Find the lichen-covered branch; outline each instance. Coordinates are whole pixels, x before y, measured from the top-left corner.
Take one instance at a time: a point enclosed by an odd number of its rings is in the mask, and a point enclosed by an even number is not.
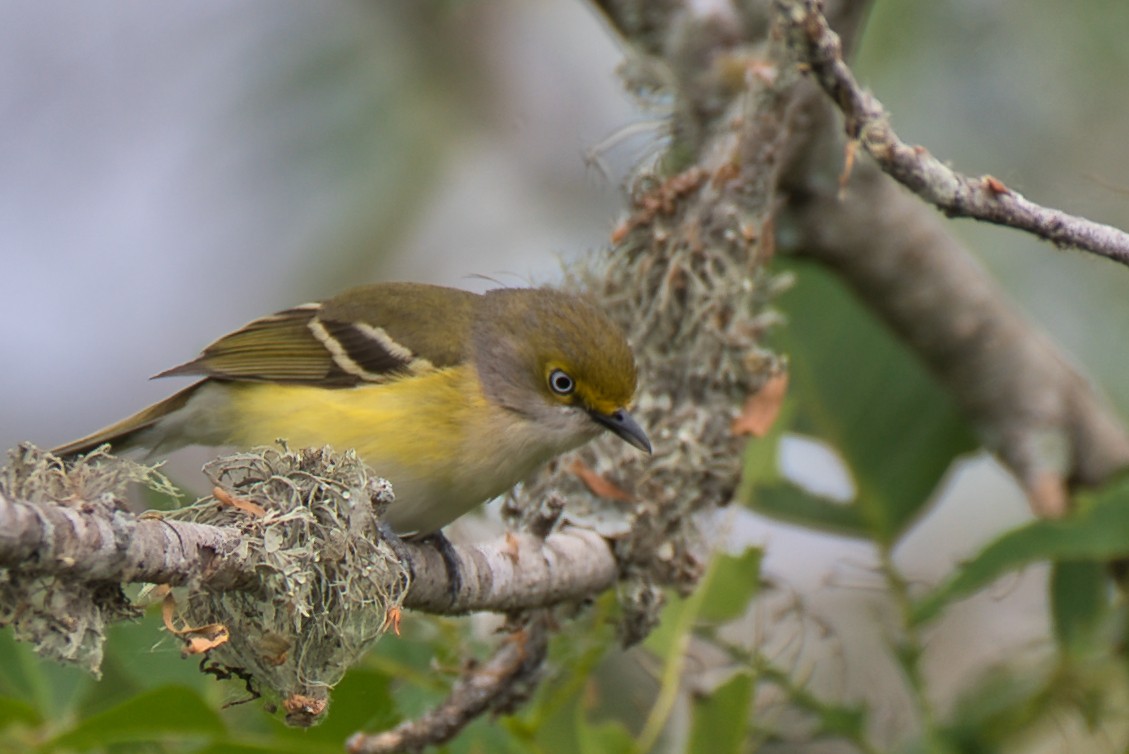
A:
[[[1026,231],[1062,247],[1080,249],[1129,265],[1129,232],[1033,203],[992,176],[971,178],[953,170],[920,146],[906,144],[897,136],[881,103],[871,94],[861,88],[843,58],[839,37],[831,29],[821,12],[822,0],[775,0],[790,46],[799,61],[809,67],[816,80],[844,115],[846,136],[862,146],[886,173],[952,217],[967,217]]]
[[[0,469],[0,623],[47,658],[81,664],[98,675],[107,625],[139,612],[122,590],[124,583],[139,582],[186,587],[166,597],[166,622],[190,654],[206,652],[209,672],[242,678],[250,689],[278,701],[292,725],[310,726],[327,713],[330,689],[388,628],[397,626],[401,605],[443,614],[483,610],[522,611],[591,599],[614,584],[620,572],[611,544],[597,533],[569,528],[550,534],[548,519],[536,533],[507,535],[498,542],[453,548],[462,576],[457,589],[449,583],[445,565],[432,545],[402,542],[379,525],[378,516],[391,499],[391,489],[350,452],[338,454],[326,449],[263,448],[215,460],[204,468],[216,487],[211,496],[168,512],[138,516],[128,510],[126,496],[130,482],[173,492],[155,469],[98,451],[67,465],[56,456],[27,445],[10,452],[8,465]]]
[[[71,577],[93,582],[102,581],[182,585],[192,580],[200,580],[215,588],[238,588],[254,582],[254,575],[248,568],[246,554],[239,550],[240,531],[179,521],[165,521],[157,516],[136,516],[121,506],[107,507],[80,500],[67,503],[34,503],[14,500],[0,493],[0,567]]]
[[[91,582],[167,584],[177,586],[194,583],[212,590],[247,589],[259,584],[255,566],[243,544],[244,534],[237,528],[190,522],[153,514],[137,516],[127,510],[125,495],[93,501],[73,498],[63,502],[27,502],[0,493],[0,568],[19,569],[21,573],[59,576]],[[492,542],[453,546],[462,577],[459,591],[452,596],[443,560],[431,545],[404,541],[402,550],[414,579],[404,598],[404,607],[440,614],[529,609],[588,598],[610,588],[616,579],[617,566],[610,543],[595,532],[567,526],[543,539],[530,534],[511,533]]]

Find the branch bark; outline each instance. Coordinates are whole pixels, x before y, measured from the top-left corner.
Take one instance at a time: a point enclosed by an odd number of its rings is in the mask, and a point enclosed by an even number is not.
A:
[[[407,607],[437,614],[458,614],[477,611],[509,612],[543,607],[592,598],[614,585],[618,572],[616,560],[609,542],[594,531],[568,526],[542,539],[530,534],[510,532],[497,540],[480,544],[454,546],[461,577],[461,587],[452,601],[446,569],[438,552],[432,546],[407,543],[414,579],[403,604]]]
[[[128,512],[124,499],[111,514],[101,505],[88,505],[81,501],[71,501],[66,505],[55,503],[30,503],[11,499],[0,493],[0,567],[75,577],[86,581],[141,582],[182,585],[198,577],[216,588],[239,588],[253,582],[254,578],[238,548],[240,532],[202,524],[168,521],[155,517],[138,517]]]

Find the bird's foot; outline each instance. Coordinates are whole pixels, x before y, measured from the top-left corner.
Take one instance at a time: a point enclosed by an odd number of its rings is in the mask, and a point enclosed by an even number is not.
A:
[[[455,603],[462,586],[462,579],[459,567],[458,557],[453,544],[440,530],[419,539],[419,541],[429,543],[437,550],[443,561],[448,581],[448,594],[451,605]]]

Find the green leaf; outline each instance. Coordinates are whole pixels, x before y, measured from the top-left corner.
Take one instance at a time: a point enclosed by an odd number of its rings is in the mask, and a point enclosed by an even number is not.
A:
[[[111,709],[82,721],[69,731],[59,736],[52,742],[55,748],[86,749],[118,743],[130,743],[192,738],[207,739],[224,734],[225,727],[219,716],[192,691],[178,686],[166,686],[134,697]]]
[[[1067,561],[1055,563],[1052,569],[1050,593],[1054,631],[1057,642],[1064,651],[1084,652],[1099,647],[1102,630],[1107,624],[1110,615],[1109,590],[1110,585],[1108,568],[1104,562],[1096,561]]]
[[[193,749],[194,754],[339,754],[343,749],[342,742],[338,741],[335,745],[324,743],[292,741],[285,741],[274,737],[260,736],[238,741],[220,741],[209,744],[201,749]]]
[[[995,752],[1009,749],[1004,744],[1018,734],[1027,735],[1041,723],[1063,712],[1062,707],[1057,705],[1055,689],[1060,680],[1053,674],[1027,671],[1021,672],[1001,664],[988,669],[970,686],[960,691],[947,722],[936,731],[938,739],[946,744],[943,752]]]
[[[33,727],[40,725],[43,721],[37,709],[28,702],[10,697],[0,697],[0,731],[15,723]]]
[[[1116,558],[1129,556],[1129,480],[1122,478],[1098,493],[1079,496],[1076,511],[1065,518],[1057,520],[1039,520],[1004,534],[984,548],[943,584],[916,604],[913,611],[913,620],[918,623],[931,620],[951,602],[981,589],[1008,572],[1037,561],[1092,561],[1100,563]],[[1086,572],[1080,571],[1062,578],[1083,579]],[[1097,599],[1094,595],[1079,597],[1080,604]],[[1078,627],[1056,626],[1056,630],[1073,631]],[[1097,589],[1097,584],[1091,583],[1086,589]]]
[[[108,710],[136,695],[162,686],[177,685],[193,688],[199,693],[215,693],[218,699],[224,686],[199,670],[199,657],[183,658],[179,641],[163,629],[163,623],[158,606],[152,605],[141,620],[120,622],[109,627],[102,666],[102,678],[100,682],[91,684],[84,695],[78,710],[81,717],[89,717]]]
[[[37,656],[29,644],[16,641],[10,630],[0,630],[0,696],[9,696],[28,702],[44,720],[54,720],[74,715],[84,695],[97,688],[97,684],[89,672],[82,668],[46,660]]]
[[[860,706],[825,704],[817,712],[820,734],[830,737],[858,741],[863,739],[867,718],[865,710]]]
[[[578,732],[583,726],[586,715],[579,690],[564,700],[558,693],[556,699],[557,703],[546,709],[535,710],[531,717],[526,709],[520,717],[503,717],[498,722],[509,731],[512,739],[519,742],[531,741],[525,746],[525,750],[545,752],[555,749],[567,751],[577,751],[580,747]]]
[[[693,721],[687,751],[717,754],[737,753],[746,751],[745,740],[747,736],[753,687],[753,677],[746,673],[738,673],[708,696],[695,699],[693,706]]]
[[[604,754],[608,752],[629,752],[635,749],[634,739],[631,734],[623,724],[617,721],[611,720],[597,723],[579,721],[577,732],[581,754]]]
[[[840,535],[864,538],[870,536],[871,529],[860,508],[856,505],[833,501],[816,495],[788,482],[782,482],[757,488],[750,499],[755,510],[764,515],[779,520]]]
[[[29,676],[36,667],[36,662],[31,656],[30,649],[16,641],[10,629],[2,629],[0,633],[0,694],[26,698],[32,695],[37,682]]]
[[[758,548],[749,548],[739,557],[717,554],[710,562],[695,591],[686,598],[671,594],[668,604],[664,607],[662,619],[644,641],[643,646],[649,651],[668,662],[681,651],[679,646],[684,640],[686,635],[701,623],[717,623],[731,620],[743,614],[760,587],[760,567],[763,551]]]
[[[797,273],[797,285],[779,300],[789,319],[780,346],[790,355],[791,397],[797,404],[796,428],[829,442],[849,466],[857,487],[857,499],[849,506],[816,505],[810,494],[778,489],[755,494],[750,501],[753,509],[779,517],[788,501],[799,507],[787,515],[788,520],[841,533],[858,533],[857,522],[864,522],[867,535],[889,545],[920,515],[955,457],[977,448],[977,442],[951,399],[906,348],[867,311],[835,277],[815,264],[781,260],[781,266]]]
[[[745,612],[760,586],[760,565],[763,553],[759,548],[751,548],[738,557],[719,555],[713,565],[713,575],[709,582],[700,613],[700,619],[712,622],[723,622],[737,618]]]
[[[757,512],[775,519],[854,537],[867,537],[869,533],[867,524],[857,507],[817,496],[795,485],[783,477],[780,467],[780,443],[786,431],[793,425],[797,412],[794,398],[788,397],[777,420],[764,437],[751,439],[745,452],[739,498],[748,501]]]

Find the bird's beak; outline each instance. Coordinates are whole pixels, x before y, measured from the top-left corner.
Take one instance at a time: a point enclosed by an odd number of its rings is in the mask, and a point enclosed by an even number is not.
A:
[[[609,414],[605,414],[595,411],[589,411],[592,419],[606,428],[631,445],[649,454],[652,453],[652,446],[645,432],[626,410],[620,409]]]

